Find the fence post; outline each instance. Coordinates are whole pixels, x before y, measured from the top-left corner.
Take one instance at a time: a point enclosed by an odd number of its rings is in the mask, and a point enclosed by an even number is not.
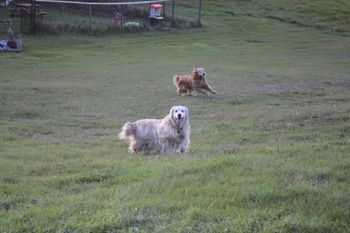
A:
[[[201,26],[201,18],[202,4],[202,0],[199,0],[199,4],[198,19],[198,25]]]
[[[36,30],[36,0],[31,0],[30,18],[30,21],[31,33],[35,34]]]
[[[91,27],[92,21],[92,6],[93,5],[89,4],[89,28],[90,34],[92,30],[92,25]]]
[[[174,14],[175,16],[175,0],[172,0],[172,10],[171,25],[174,26],[175,26],[175,21],[174,16],[175,18]]]

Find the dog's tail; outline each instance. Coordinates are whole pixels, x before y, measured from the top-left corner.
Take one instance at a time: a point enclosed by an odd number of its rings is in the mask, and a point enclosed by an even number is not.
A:
[[[135,126],[132,122],[128,122],[124,124],[121,131],[118,136],[119,139],[122,140],[126,140],[135,133]]]
[[[174,75],[173,77],[173,81],[175,86],[178,86],[179,78],[179,76],[178,75]]]

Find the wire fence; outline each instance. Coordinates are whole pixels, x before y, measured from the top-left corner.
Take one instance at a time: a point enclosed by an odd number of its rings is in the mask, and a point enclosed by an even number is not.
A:
[[[111,1],[105,0],[31,0],[31,2],[26,2],[19,0],[22,2],[12,2],[8,8],[9,15],[22,33],[34,33],[38,32],[51,33],[55,33],[70,32],[95,34],[121,32],[130,31],[163,30],[171,28],[187,28],[201,26],[201,0],[115,0]]]

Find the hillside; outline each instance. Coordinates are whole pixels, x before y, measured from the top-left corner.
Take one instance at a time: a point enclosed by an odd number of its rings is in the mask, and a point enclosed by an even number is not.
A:
[[[114,34],[99,36],[70,34],[46,35],[25,35],[25,50],[21,53],[0,53],[0,232],[9,233],[85,232],[102,233],[193,233],[233,232],[237,233],[348,233],[350,228],[350,47],[350,39],[348,35],[349,3],[345,1],[304,1],[298,0],[262,1],[203,0],[203,27],[193,29]],[[169,155],[132,155],[128,153],[128,143],[116,139],[124,122],[147,118],[163,118],[173,105],[185,105],[189,109],[191,129],[191,144],[188,153]],[[218,93],[212,96],[177,96],[172,77],[176,74],[189,74],[197,65],[205,68],[208,82]],[[336,19],[333,12],[342,12]]]
[[[221,0],[217,1],[211,0],[206,0],[207,8],[212,9],[217,13],[222,13],[234,15],[246,15],[259,18],[266,18],[278,20],[284,22],[302,26],[313,27],[329,32],[336,32],[348,34],[350,31],[350,2],[346,0],[315,0],[311,1],[299,0],[295,0],[291,1],[287,0],[239,0],[225,1]]]

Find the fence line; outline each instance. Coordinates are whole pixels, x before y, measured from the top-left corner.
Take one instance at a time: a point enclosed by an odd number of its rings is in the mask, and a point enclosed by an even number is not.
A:
[[[128,2],[87,2],[73,1],[55,0],[35,0],[36,2],[53,3],[62,3],[69,4],[88,5],[131,5],[144,4],[157,3],[170,1],[172,0],[162,0],[146,1]]]
[[[36,11],[35,13],[36,7],[36,3],[47,3],[64,4],[83,5],[88,6],[89,14],[89,27],[91,31],[92,17],[92,7],[95,6],[116,6],[137,5],[143,5],[155,3],[161,3],[172,2],[171,17],[171,26],[176,26],[175,17],[176,0],[146,0],[119,2],[108,2],[108,0],[104,2],[87,2],[83,0],[84,1],[62,0],[31,0],[31,13],[32,17],[30,17],[31,32],[35,35],[36,27]],[[199,26],[201,26],[201,22],[202,0],[194,0],[192,1],[197,1],[198,5],[198,19],[197,21]]]

